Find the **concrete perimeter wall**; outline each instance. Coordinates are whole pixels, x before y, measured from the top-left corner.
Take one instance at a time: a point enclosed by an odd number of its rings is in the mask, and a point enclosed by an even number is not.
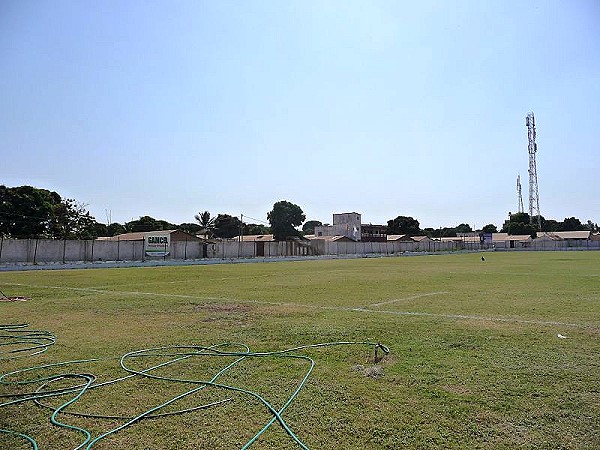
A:
[[[510,248],[509,242],[507,241],[504,246],[495,245],[498,250],[519,251],[560,251],[583,250],[600,250],[600,241],[594,240],[582,240],[545,241],[538,241],[534,240],[523,247],[520,243],[516,243],[515,248]]]
[[[318,255],[356,255],[379,254],[387,255],[394,254],[399,254],[405,252],[426,252],[453,251],[467,249],[472,249],[476,250],[480,249],[479,243],[472,245],[468,243],[442,242],[429,242],[425,243],[411,242],[336,242],[321,240],[314,240],[312,243]]]
[[[309,243],[287,242],[244,242],[226,241],[207,244],[195,241],[171,241],[170,254],[165,257],[149,257],[144,254],[144,241],[59,240],[37,239],[18,240],[8,239],[0,239],[0,264],[31,264],[112,261],[136,261],[259,258],[324,255],[391,255],[409,252],[448,252],[466,250],[474,251],[495,249],[505,251],[550,250],[600,250],[600,241],[551,241],[531,242],[525,247],[510,248],[506,245],[486,245],[482,247],[479,243],[459,242],[335,242],[323,240],[315,240]]]
[[[0,263],[30,264],[80,262],[121,261],[181,260],[211,258],[223,259],[238,258],[250,258],[257,257],[259,244],[254,242],[242,242],[226,241],[206,244],[198,241],[172,241],[169,254],[165,257],[149,257],[144,254],[144,241],[60,240],[38,239],[15,240],[11,239],[0,239]],[[309,245],[292,242],[266,242],[261,245],[264,254],[259,257],[302,256],[314,255],[314,251]]]

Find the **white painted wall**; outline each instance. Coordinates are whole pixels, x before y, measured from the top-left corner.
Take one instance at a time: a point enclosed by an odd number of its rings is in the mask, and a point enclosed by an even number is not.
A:
[[[203,259],[203,246],[207,245],[207,258],[216,259],[256,258],[256,242],[246,242],[224,241],[212,244],[204,244],[196,241],[172,241],[170,254],[166,257],[150,258],[144,255],[144,241],[57,240],[37,239],[16,240],[0,238],[0,264],[23,264],[114,261],[186,260]],[[446,242],[429,242],[425,243],[409,242],[335,242],[316,239],[307,244],[300,244],[296,242],[264,242],[264,258],[292,256],[327,255],[391,255],[406,252],[432,252],[481,249],[478,243]],[[586,241],[550,241],[531,242],[527,248],[523,248],[519,245],[515,248],[504,247],[498,242],[494,243],[497,250],[600,250],[600,241],[584,240]]]

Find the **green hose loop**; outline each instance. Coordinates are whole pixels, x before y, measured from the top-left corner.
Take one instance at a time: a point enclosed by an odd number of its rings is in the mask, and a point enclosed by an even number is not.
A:
[[[28,441],[32,446],[33,450],[38,450],[38,447],[36,441],[29,436],[24,434],[15,432],[10,430],[2,429],[0,429],[0,433],[2,433],[19,437],[24,439]]]
[[[308,446],[298,437],[286,422],[283,416],[307,382],[316,364],[311,357],[298,353],[312,349],[336,346],[362,345],[374,348],[376,360],[378,349],[387,354],[391,351],[384,344],[371,342],[340,341],[304,345],[277,351],[254,352],[245,344],[227,342],[209,346],[193,345],[164,346],[130,351],[119,357],[100,359],[75,360],[30,367],[0,375],[0,385],[26,386],[30,385],[37,386],[34,391],[0,395],[11,400],[0,404],[0,408],[30,402],[52,411],[50,421],[53,425],[80,433],[84,439],[74,450],[91,449],[100,441],[142,420],[163,417],[217,406],[232,400],[231,396],[205,405],[197,405],[190,408],[166,412],[160,410],[188,396],[207,388],[239,393],[256,399],[272,416],[257,433],[242,446],[242,450],[249,448],[276,422],[301,449],[308,450]],[[135,377],[151,379],[163,382],[193,385],[191,389],[150,408],[135,417],[76,412],[71,409],[87,392],[115,384]],[[289,358],[306,363],[306,369],[301,379],[289,397],[278,410],[266,398],[251,390],[218,382],[219,378],[233,369],[243,361],[263,358]],[[17,357],[35,355],[46,351],[57,340],[51,333],[43,331],[26,331],[27,324],[0,325],[0,345],[16,346]],[[161,376],[152,371],[192,358],[222,358],[233,359],[206,379],[191,379]],[[127,375],[98,383],[94,374],[69,371],[68,367],[118,358],[120,367]],[[95,437],[86,429],[67,423],[58,417],[68,415],[88,418],[122,420],[122,424]],[[143,369],[134,369],[130,363],[135,360],[158,357],[170,359]],[[33,437],[11,430],[0,429],[0,433],[8,434],[28,441],[34,450],[39,448]],[[56,407],[45,404],[44,399],[69,395],[69,400]],[[71,386],[51,389],[54,382],[71,378],[76,383]],[[43,370],[62,370],[66,372],[35,378],[35,372]],[[31,378],[23,382],[18,379],[26,374]]]
[[[50,346],[55,344],[56,338],[53,334],[47,331],[33,330],[27,331],[28,324],[0,324],[0,348],[5,346],[9,348],[16,347],[11,350],[5,351],[0,351],[0,360],[12,359],[36,355],[45,352]]]

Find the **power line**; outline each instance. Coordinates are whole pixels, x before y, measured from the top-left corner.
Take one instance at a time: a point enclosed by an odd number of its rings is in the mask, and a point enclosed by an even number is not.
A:
[[[245,217],[252,220],[262,223],[266,225],[270,225],[269,223],[262,220],[251,217],[247,215],[243,214],[243,217]]]

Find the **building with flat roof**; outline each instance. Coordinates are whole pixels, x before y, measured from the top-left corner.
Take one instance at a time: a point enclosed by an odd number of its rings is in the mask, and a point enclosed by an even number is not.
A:
[[[328,236],[344,236],[354,241],[361,241],[361,214],[354,212],[347,213],[333,214],[333,225],[316,226],[314,233],[316,238]]]
[[[361,241],[368,242],[387,242],[387,233],[388,227],[385,225],[361,224]]]

